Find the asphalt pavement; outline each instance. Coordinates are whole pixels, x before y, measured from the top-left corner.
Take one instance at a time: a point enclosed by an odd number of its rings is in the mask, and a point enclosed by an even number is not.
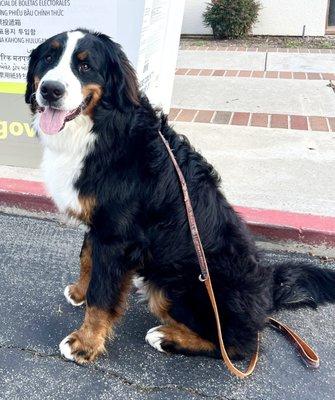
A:
[[[297,330],[317,351],[321,359],[321,367],[317,370],[308,369],[297,355],[296,350],[278,333],[268,328],[262,333],[260,361],[253,376],[242,381],[230,375],[221,361],[199,357],[193,358],[178,355],[168,356],[157,352],[144,342],[146,331],[159,323],[148,312],[143,304],[137,302],[135,294],[131,295],[129,310],[116,332],[116,338],[108,347],[108,354],[92,365],[83,367],[61,359],[58,350],[58,343],[81,324],[84,308],[74,308],[66,302],[62,292],[65,286],[76,279],[78,271],[78,259],[83,233],[79,228],[65,226],[55,222],[23,217],[0,214],[0,400],[70,399],[200,399],[205,398],[239,400],[283,400],[334,399],[335,375],[335,321],[333,305],[321,307],[316,311],[306,309],[281,313],[277,317]],[[334,260],[325,261],[302,254],[266,251],[263,256],[271,263],[288,259],[295,260],[308,259],[323,266],[335,268]]]

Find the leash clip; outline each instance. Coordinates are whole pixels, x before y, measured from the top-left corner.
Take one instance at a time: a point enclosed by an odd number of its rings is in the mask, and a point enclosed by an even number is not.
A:
[[[205,282],[207,278],[202,275],[204,274],[201,273],[198,278],[200,282]]]

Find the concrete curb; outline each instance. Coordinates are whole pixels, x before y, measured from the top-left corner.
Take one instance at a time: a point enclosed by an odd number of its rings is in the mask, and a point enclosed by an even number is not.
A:
[[[47,194],[45,189],[43,183],[39,182],[14,179],[0,178],[0,206],[15,207],[31,211],[49,212],[53,213],[57,211],[57,210],[51,199]]]
[[[240,206],[234,206],[235,210],[244,218],[252,232],[256,235],[269,239],[282,240],[292,240],[307,244],[322,244],[335,247],[335,217],[311,215],[312,214],[302,214],[283,211],[259,209]],[[0,207],[14,207],[30,211],[55,213],[57,211],[55,206],[45,190],[43,183],[39,182],[14,179],[0,178]]]
[[[335,217],[296,213],[285,211],[251,208],[239,206],[234,206],[235,210],[245,219],[252,232],[257,236],[265,237],[270,239],[283,240],[291,240],[307,244],[324,244],[330,246],[335,247]]]

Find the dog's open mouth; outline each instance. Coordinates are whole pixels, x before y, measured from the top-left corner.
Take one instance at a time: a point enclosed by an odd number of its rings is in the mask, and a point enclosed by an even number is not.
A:
[[[40,112],[40,116],[39,125],[43,132],[50,135],[55,134],[59,132],[64,128],[65,124],[75,118],[86,109],[92,99],[92,95],[90,93],[84,100],[76,109],[70,111],[62,110],[47,106],[48,107],[39,107],[38,110]]]

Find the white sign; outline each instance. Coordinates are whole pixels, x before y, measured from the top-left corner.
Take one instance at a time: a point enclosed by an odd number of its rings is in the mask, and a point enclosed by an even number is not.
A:
[[[0,82],[25,82],[28,57],[31,50],[47,38],[63,31],[74,29],[80,27],[102,32],[107,34],[122,45],[127,55],[137,70],[141,85],[153,102],[158,105],[162,105],[167,109],[170,101],[184,6],[184,0],[101,0],[94,2],[90,0],[0,0]]]

